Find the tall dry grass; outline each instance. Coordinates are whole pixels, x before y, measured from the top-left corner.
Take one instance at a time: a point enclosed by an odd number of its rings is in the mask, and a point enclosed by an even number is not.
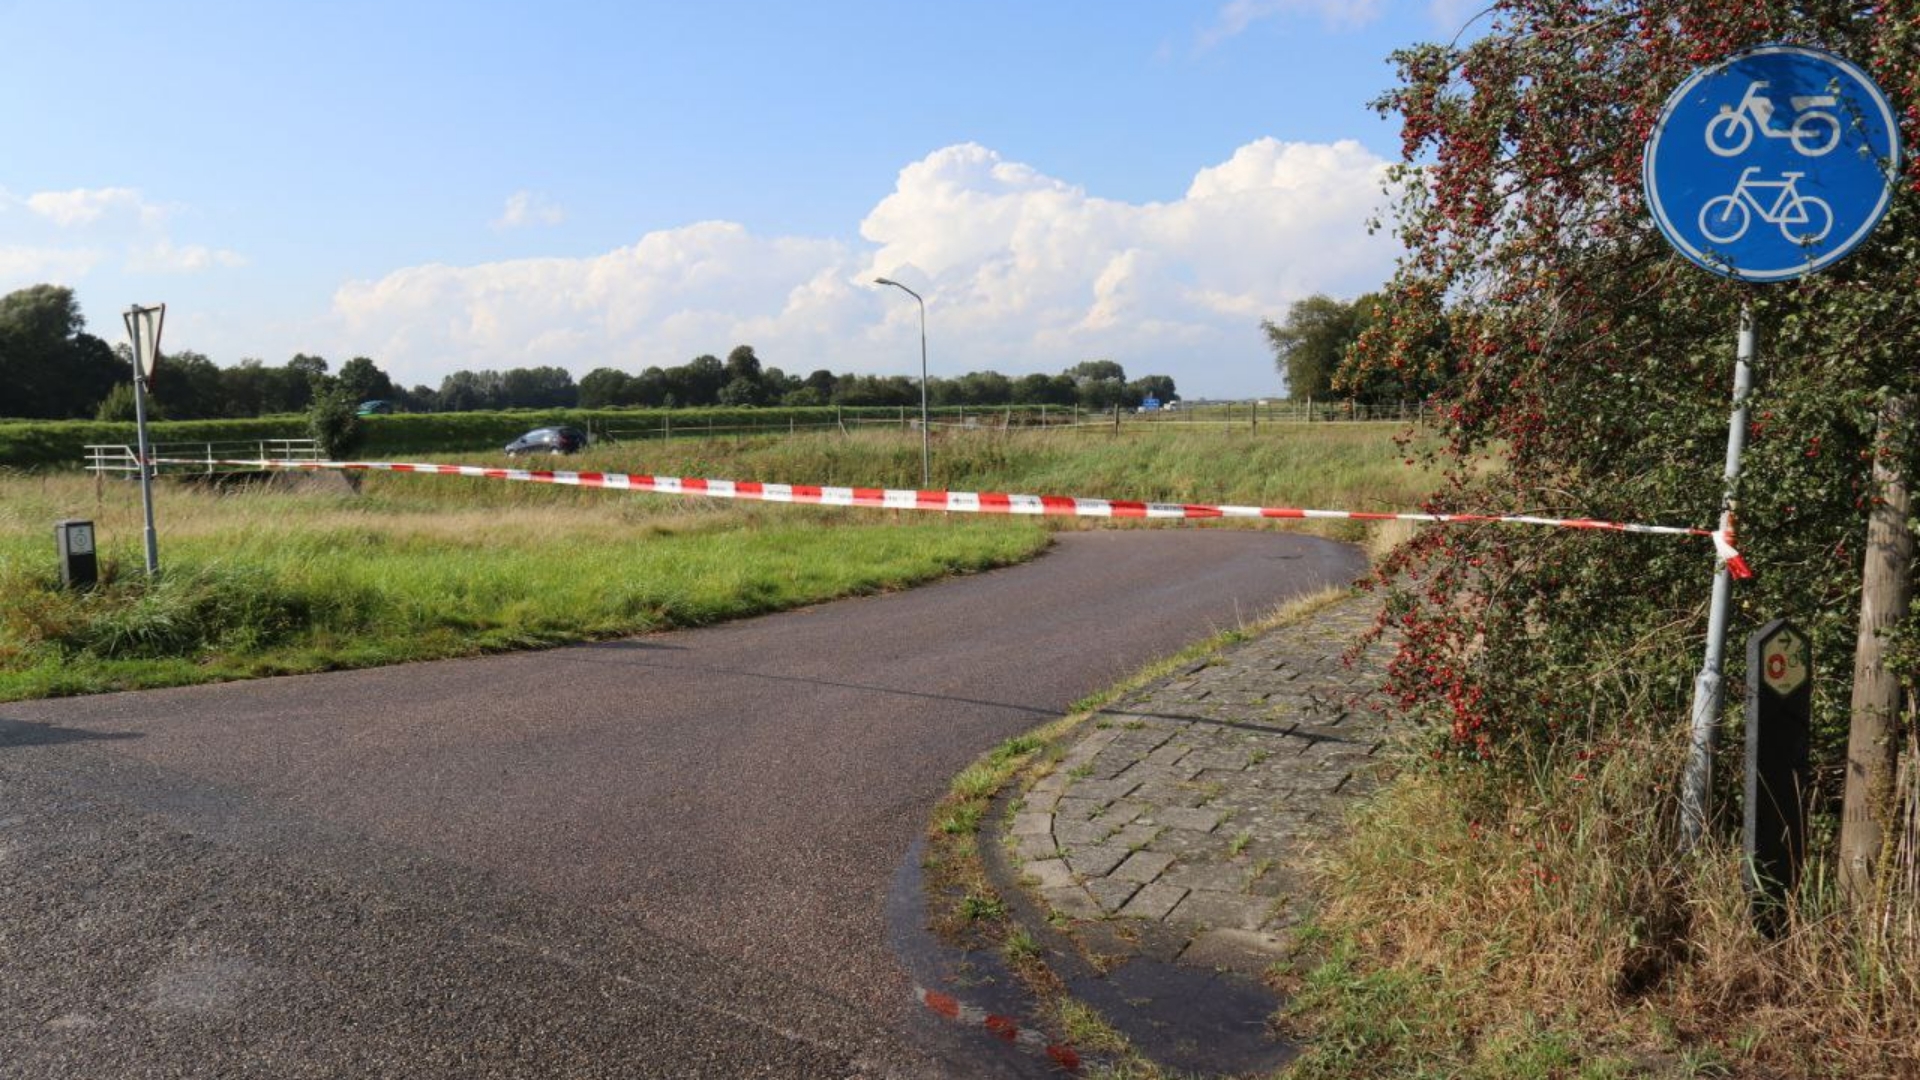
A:
[[[1676,856],[1677,808],[1670,792],[1686,749],[1682,738],[1639,734],[1573,767],[1533,767],[1520,785],[1476,771],[1411,769],[1357,815],[1351,836],[1322,863],[1329,899],[1321,926],[1349,949],[1309,981],[1308,1012],[1358,1051],[1316,1051],[1302,1074],[1340,1076],[1339,1068],[1365,1068],[1384,1075],[1534,1076],[1511,1065],[1520,1046],[1551,1046],[1564,1066],[1541,1075],[1895,1078],[1920,1076],[1920,946],[1913,934],[1916,895],[1909,861],[1879,925],[1856,925],[1826,864],[1814,864],[1788,905],[1784,929],[1774,937],[1757,929],[1742,882],[1742,856],[1734,839],[1713,838],[1684,860]],[[1369,1026],[1383,986],[1393,987],[1400,1010],[1417,1010],[1446,1022],[1394,1032]],[[1906,798],[1915,797],[1909,761]],[[1900,859],[1912,859],[1909,833]]]

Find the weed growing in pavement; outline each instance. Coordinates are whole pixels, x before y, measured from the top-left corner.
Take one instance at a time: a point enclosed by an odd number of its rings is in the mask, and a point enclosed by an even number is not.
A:
[[[1004,904],[998,897],[976,893],[969,893],[961,900],[960,913],[967,921],[996,920],[1003,918],[1006,912]]]
[[[1003,953],[1010,964],[1017,965],[1036,959],[1041,955],[1041,947],[1031,933],[1024,928],[1017,927],[1008,933],[1003,948]]]
[[[1084,1074],[1090,1080],[1164,1080],[1166,1074],[1153,1063],[1138,1053],[1126,1037],[1090,1007],[1074,999],[1062,996],[1048,1003],[1049,1020],[1065,1041],[1077,1049],[1104,1059],[1090,1064]]]
[[[977,830],[982,810],[978,805],[968,803],[956,807],[941,818],[938,826],[942,832],[948,835],[970,835]]]
[[[953,781],[952,788],[955,793],[966,799],[979,799],[992,794],[1000,786],[996,770],[984,763],[979,765],[972,766],[960,773]]]

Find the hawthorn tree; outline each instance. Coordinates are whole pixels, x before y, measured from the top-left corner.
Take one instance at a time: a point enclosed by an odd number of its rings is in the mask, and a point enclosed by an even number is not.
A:
[[[1778,41],[1823,47],[1861,64],[1897,103],[1906,147],[1920,143],[1920,3],[1756,0],[1495,0],[1477,39],[1398,52],[1399,85],[1376,104],[1404,124],[1395,226],[1408,250],[1382,310],[1350,354],[1344,379],[1419,376],[1443,387],[1446,482],[1433,506],[1711,526],[1719,512],[1737,311],[1750,302],[1760,331],[1738,539],[1760,576],[1737,590],[1728,683],[1739,686],[1739,643],[1762,619],[1789,615],[1810,632],[1821,676],[1837,686],[1850,666],[1876,413],[1885,396],[1920,391],[1920,171],[1909,157],[1896,176],[1893,205],[1875,235],[1839,264],[1795,283],[1749,286],[1708,275],[1673,253],[1652,224],[1641,191],[1641,151],[1667,96],[1695,68],[1752,45]],[[1382,569],[1390,588],[1389,618],[1404,635],[1390,674],[1401,700],[1444,732],[1444,744],[1470,759],[1590,757],[1626,728],[1685,726],[1691,672],[1699,666],[1713,553],[1703,541],[1495,527],[1430,530]],[[1816,752],[1826,795],[1836,791],[1847,693],[1829,688],[1816,695]],[[1724,789],[1737,774],[1727,761],[1715,769]]]
[[[1265,320],[1261,325],[1275,354],[1275,367],[1286,382],[1289,399],[1297,401],[1328,397],[1334,378],[1354,340],[1358,337],[1363,321],[1360,304],[1344,302],[1320,293],[1293,302],[1281,323]]]

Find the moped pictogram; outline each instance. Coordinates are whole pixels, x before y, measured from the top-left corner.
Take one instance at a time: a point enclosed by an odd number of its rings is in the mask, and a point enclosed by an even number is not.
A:
[[[1718,156],[1731,157],[1743,152],[1751,142],[1756,129],[1766,138],[1791,140],[1796,151],[1806,157],[1820,157],[1838,146],[1841,130],[1839,121],[1831,112],[1820,111],[1838,104],[1833,94],[1794,96],[1788,100],[1797,114],[1789,128],[1779,129],[1771,125],[1777,106],[1761,92],[1770,85],[1765,81],[1752,81],[1738,105],[1721,105],[1719,113],[1706,124],[1705,138],[1708,148]]]

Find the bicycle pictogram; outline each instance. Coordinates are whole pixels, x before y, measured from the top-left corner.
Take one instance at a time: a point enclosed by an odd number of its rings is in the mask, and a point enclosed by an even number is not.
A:
[[[1838,145],[1842,129],[1837,116],[1823,110],[1838,105],[1838,98],[1831,94],[1792,96],[1788,100],[1797,114],[1788,128],[1780,129],[1772,125],[1778,106],[1761,92],[1770,85],[1766,80],[1751,81],[1738,105],[1721,105],[1718,114],[1709,121],[1705,129],[1706,146],[1717,156],[1730,157],[1740,154],[1749,146],[1756,130],[1765,138],[1790,140],[1795,150],[1804,157],[1824,156]]]
[[[1780,180],[1762,180],[1755,178],[1761,167],[1754,166],[1744,169],[1733,192],[1707,200],[1700,210],[1698,223],[1702,234],[1713,243],[1731,244],[1745,235],[1756,212],[1763,223],[1778,225],[1781,234],[1788,242],[1798,245],[1814,244],[1824,239],[1833,226],[1834,216],[1831,206],[1820,197],[1800,193],[1798,183],[1805,174],[1800,172],[1783,172]],[[1773,192],[1770,201],[1764,201],[1760,193]]]

